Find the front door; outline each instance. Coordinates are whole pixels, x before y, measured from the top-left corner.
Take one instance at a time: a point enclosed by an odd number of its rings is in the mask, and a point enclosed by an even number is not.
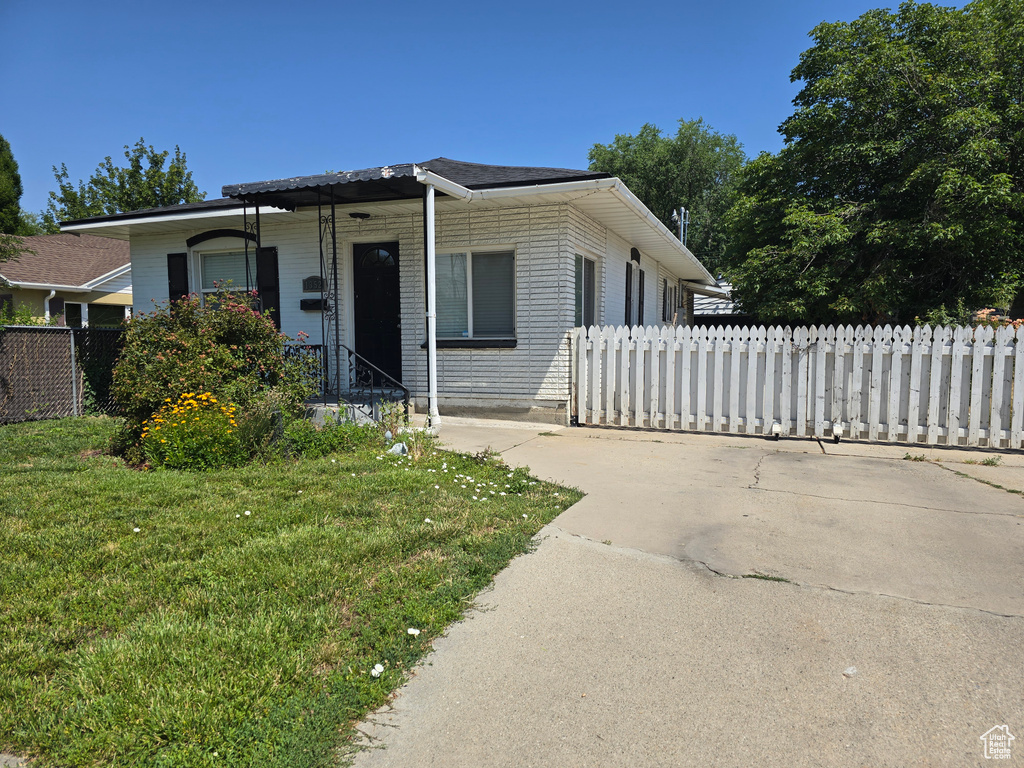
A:
[[[399,264],[398,242],[378,243],[356,244],[353,251],[354,331],[355,352],[397,381],[401,382],[401,342]]]

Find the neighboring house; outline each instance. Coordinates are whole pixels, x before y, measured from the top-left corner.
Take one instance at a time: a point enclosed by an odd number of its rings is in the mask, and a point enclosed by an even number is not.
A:
[[[722,291],[722,295],[699,295],[694,297],[692,309],[693,325],[700,326],[739,326],[746,327],[754,324],[753,318],[737,309],[731,297],[732,285],[725,280],[720,278],[717,282],[718,288]]]
[[[582,324],[658,324],[685,321],[686,296],[691,289],[718,292],[709,273],[621,182],[607,174],[576,170],[483,165],[440,158],[422,163],[225,186],[222,199],[63,223],[64,232],[91,233],[130,241],[136,307],[141,310],[191,292],[205,297],[219,280],[257,290],[265,308],[289,337],[305,331],[311,344],[323,344],[328,391],[344,396],[351,370],[349,349],[411,388],[416,403],[447,412],[485,412],[560,422],[567,420],[570,368],[569,329]],[[426,312],[433,284],[436,300],[434,316]]]
[[[92,325],[114,326],[119,324],[129,315],[133,301],[129,245],[123,241],[105,237],[64,233],[23,238],[24,245],[30,252],[22,253],[17,259],[0,264],[0,276],[10,287],[0,284],[0,308],[26,306],[35,318],[48,320],[55,319],[59,324],[75,326]]]

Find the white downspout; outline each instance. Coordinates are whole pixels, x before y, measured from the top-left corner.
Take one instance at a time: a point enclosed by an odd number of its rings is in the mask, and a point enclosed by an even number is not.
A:
[[[50,311],[50,301],[54,298],[56,294],[56,290],[51,290],[47,297],[44,300],[44,321],[48,324],[51,318]]]
[[[435,189],[433,184],[426,184],[425,235],[426,261],[427,300],[426,311],[428,368],[428,412],[429,426],[436,429],[441,423],[437,402],[437,355],[436,332],[436,263],[435,240]]]

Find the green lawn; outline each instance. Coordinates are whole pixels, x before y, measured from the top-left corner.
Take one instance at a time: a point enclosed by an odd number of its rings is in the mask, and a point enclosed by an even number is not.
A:
[[[460,617],[472,598],[514,556],[527,550],[540,527],[581,497],[578,492],[543,483],[491,460],[433,451],[414,461],[386,455],[381,444],[317,459],[201,474],[135,471],[101,452],[115,424],[110,419],[87,418],[0,426],[0,751],[39,756],[44,766],[334,766],[357,718],[383,703],[446,626]],[[376,663],[385,667],[379,679],[369,673]]]

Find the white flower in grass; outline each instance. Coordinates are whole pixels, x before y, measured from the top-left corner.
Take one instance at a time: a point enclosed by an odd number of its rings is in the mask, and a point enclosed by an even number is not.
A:
[[[138,527],[134,527],[136,528],[133,528],[133,531],[137,533],[141,531],[142,530]]]
[[[252,514],[250,510],[247,510],[243,513],[247,516],[249,516]]]
[[[527,519],[528,517],[528,515],[524,513],[522,516],[523,519]]]
[[[427,523],[432,523],[433,521],[428,517],[426,518],[424,518],[424,522]]]
[[[476,496],[472,496],[473,501],[474,500],[478,500],[478,497]]]
[[[298,494],[302,494],[303,492],[302,490],[298,490],[297,492]]]
[[[375,678],[379,678],[384,670],[384,666],[378,663],[370,670],[370,675]]]
[[[506,492],[500,492],[499,496],[505,496],[507,495]]]
[[[434,487],[435,489],[439,489],[440,486],[438,485],[434,485]]]
[[[331,463],[336,463],[336,459],[331,459]]]
[[[242,515],[236,514],[236,519],[240,518],[241,516]]]
[[[412,636],[417,636],[422,632],[418,629],[411,627],[407,629],[407,633]]]

